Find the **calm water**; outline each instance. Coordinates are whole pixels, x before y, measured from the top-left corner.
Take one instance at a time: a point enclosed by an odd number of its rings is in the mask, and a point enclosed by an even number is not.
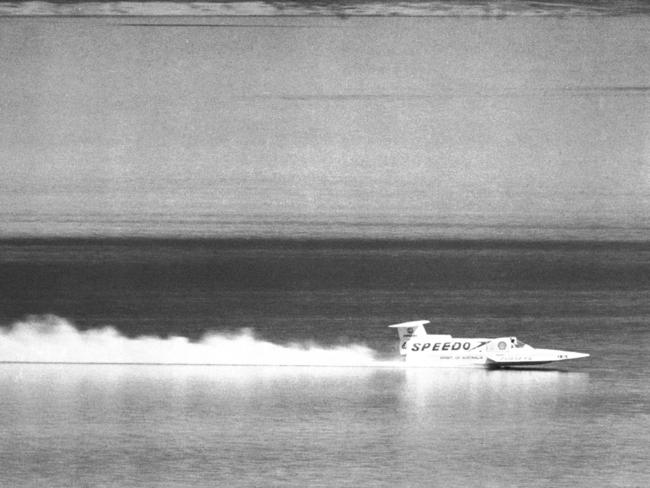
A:
[[[484,9],[469,1],[467,14],[449,17],[85,17],[0,17],[0,82],[0,236],[31,235],[267,236],[338,237],[565,238],[624,240],[648,240],[650,225],[650,62],[650,15],[593,15],[598,12],[618,14],[617,8],[573,1],[586,15],[557,16],[567,3],[523,4],[521,15],[498,17],[499,8],[517,11],[519,3],[491,3]],[[551,11],[552,17],[526,17],[526,9]]]
[[[1,483],[8,486],[352,486],[648,486],[649,385],[650,247],[646,244],[557,243],[466,241],[312,241],[4,240],[0,245],[0,350],[5,355],[21,353],[20,360],[47,360],[42,354],[63,354],[67,361],[101,359],[120,350],[128,362],[174,360],[183,348],[185,362],[205,362],[202,355],[241,354],[251,366],[183,366],[0,364]],[[554,368],[514,371],[404,369],[394,366],[396,339],[387,324],[415,318],[431,318],[430,330],[470,336],[515,335],[533,345],[589,352],[592,357]],[[319,357],[319,366],[255,366],[333,347],[335,353]],[[350,355],[364,367],[333,367]],[[190,337],[192,342],[171,346],[169,336]],[[254,328],[254,336],[238,336],[242,327]]]

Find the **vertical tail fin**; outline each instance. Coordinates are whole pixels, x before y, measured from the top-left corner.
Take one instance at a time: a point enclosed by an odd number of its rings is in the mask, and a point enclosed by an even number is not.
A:
[[[406,344],[412,337],[426,335],[427,333],[423,325],[430,323],[426,320],[421,320],[419,321],[414,321],[390,325],[391,328],[397,328],[398,331],[400,344],[399,348],[401,356],[406,354]]]

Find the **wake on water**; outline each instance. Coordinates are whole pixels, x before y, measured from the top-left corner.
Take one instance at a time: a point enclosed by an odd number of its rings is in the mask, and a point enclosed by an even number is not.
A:
[[[26,318],[7,327],[0,327],[0,362],[68,363],[147,364],[308,366],[363,366],[367,367],[398,366],[399,362],[387,362],[376,359],[376,353],[368,347],[356,344],[328,348],[312,344],[301,343],[277,344],[257,339],[251,329],[244,329],[235,334],[208,333],[197,342],[178,336],[163,338],[152,336],[128,338],[112,327],[81,331],[66,319],[55,316],[40,316]]]

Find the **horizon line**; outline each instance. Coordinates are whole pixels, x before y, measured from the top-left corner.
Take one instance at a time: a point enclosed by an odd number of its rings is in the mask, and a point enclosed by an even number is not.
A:
[[[650,237],[645,239],[579,238],[555,237],[532,237],[528,236],[516,237],[421,237],[399,236],[262,236],[258,235],[244,236],[207,236],[123,235],[112,236],[94,235],[45,235],[17,236],[0,236],[0,245],[4,244],[59,243],[117,244],[130,242],[135,243],[193,243],[198,244],[207,243],[239,245],[244,244],[261,244],[259,243],[288,245],[349,244],[385,244],[416,245],[420,244],[439,245],[566,245],[572,246],[587,245],[605,246],[616,245],[630,246],[650,245]]]

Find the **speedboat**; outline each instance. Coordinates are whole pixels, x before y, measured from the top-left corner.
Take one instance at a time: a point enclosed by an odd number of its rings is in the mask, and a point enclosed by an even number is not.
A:
[[[397,329],[399,336],[399,347],[400,353],[410,365],[440,367],[473,366],[481,365],[490,368],[504,368],[511,367],[532,366],[561,361],[589,357],[590,354],[560,350],[534,348],[520,341],[515,337],[481,338],[455,338],[450,335],[436,334],[428,334],[424,326],[430,322],[426,320],[420,320],[391,325],[389,327]]]

